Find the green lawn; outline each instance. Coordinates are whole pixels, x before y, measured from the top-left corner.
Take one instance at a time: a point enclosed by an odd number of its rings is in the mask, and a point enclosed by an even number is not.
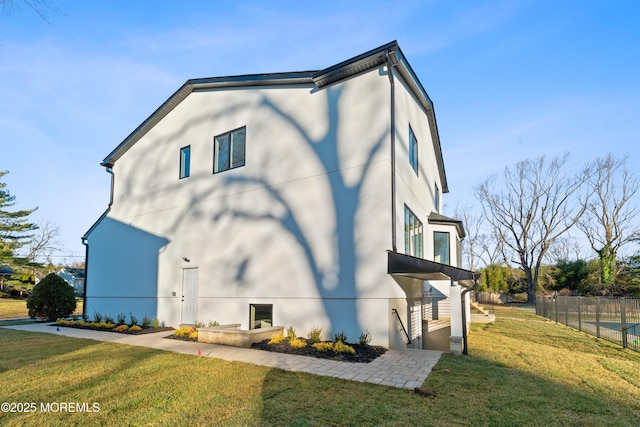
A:
[[[261,425],[432,425],[436,426],[469,425],[477,426],[550,425],[637,426],[640,419],[640,354],[614,346],[568,328],[514,310],[516,314],[500,316],[494,325],[473,325],[469,342],[470,357],[445,355],[424,384],[436,392],[436,398],[424,398],[411,391],[291,372],[239,363],[164,352],[156,350],[49,335],[0,329],[0,378],[3,402],[62,402],[99,403],[100,413],[56,413],[0,414],[0,425]]]
[[[28,317],[28,310],[26,304],[26,300],[20,300],[5,298],[0,298],[0,319]],[[80,315],[82,312],[83,302],[78,300],[75,313]]]

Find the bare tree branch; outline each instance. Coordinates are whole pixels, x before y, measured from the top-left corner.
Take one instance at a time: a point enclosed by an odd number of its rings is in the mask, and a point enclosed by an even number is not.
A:
[[[518,256],[515,261],[526,274],[529,302],[534,300],[542,262],[551,244],[570,229],[585,212],[590,194],[585,184],[591,175],[590,165],[575,175],[565,173],[570,154],[566,154],[548,161],[544,156],[536,159],[527,159],[516,164],[514,168],[506,167],[500,185],[496,176],[489,177],[474,188],[475,195],[481,204],[486,218],[494,233],[503,243],[507,252],[511,251]]]

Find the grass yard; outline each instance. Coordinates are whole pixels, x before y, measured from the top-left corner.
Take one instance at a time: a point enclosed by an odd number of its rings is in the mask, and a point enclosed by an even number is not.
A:
[[[261,425],[430,425],[437,426],[470,425],[477,426],[552,425],[635,426],[640,425],[640,354],[614,346],[568,328],[533,317],[528,311],[496,309],[498,319],[494,325],[473,325],[469,342],[470,357],[445,355],[424,384],[438,393],[435,398],[424,398],[411,391],[291,372],[239,363],[170,353],[150,349],[49,335],[0,329],[0,378],[3,402],[61,402],[98,403],[100,412],[90,413],[0,413],[0,425]]]
[[[26,304],[26,300],[20,300],[5,298],[0,298],[0,319],[15,318],[19,318],[28,317],[28,310]],[[82,314],[83,301],[81,299],[77,304],[75,314]]]

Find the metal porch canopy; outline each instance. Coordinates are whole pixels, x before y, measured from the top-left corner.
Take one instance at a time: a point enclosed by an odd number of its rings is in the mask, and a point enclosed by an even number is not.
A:
[[[471,271],[411,256],[390,251],[388,251],[388,274],[411,277],[421,280],[452,280],[458,282],[461,286],[468,287],[473,287],[481,276]]]

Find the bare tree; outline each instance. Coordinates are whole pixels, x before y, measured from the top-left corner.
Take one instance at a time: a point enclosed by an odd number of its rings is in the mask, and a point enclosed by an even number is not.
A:
[[[479,253],[478,239],[481,237],[481,230],[484,217],[480,214],[475,214],[472,207],[468,205],[462,206],[457,205],[453,212],[454,217],[463,221],[464,226],[466,233],[466,237],[462,242],[462,249],[463,255],[466,259],[469,270],[474,271],[476,267],[476,260],[480,258]]]
[[[620,272],[617,266],[617,255],[621,247],[635,241],[640,235],[640,226],[636,218],[639,212],[637,205],[633,205],[633,199],[640,187],[640,182],[626,167],[627,156],[617,159],[610,153],[606,157],[596,160],[594,174],[591,181],[594,191],[594,196],[589,203],[585,214],[577,224],[579,228],[586,236],[593,250],[598,254],[600,265],[600,282],[605,288],[612,285]]]
[[[50,1],[44,0],[0,0],[0,9],[4,15],[11,15],[22,10],[22,6],[26,6],[38,14],[41,19],[49,23],[49,13],[59,13],[59,11],[54,7]]]
[[[579,259],[582,247],[576,239],[571,236],[564,236],[554,240],[554,241],[549,248],[547,255],[547,261],[553,264],[557,264],[561,262],[566,262],[572,259]]]
[[[38,233],[33,236],[29,244],[29,249],[26,257],[28,262],[32,263],[43,262],[47,262],[47,264],[53,264],[52,255],[60,249],[60,244],[58,240],[59,234],[60,234],[59,227],[47,220],[43,220],[38,223]]]
[[[509,266],[509,257],[506,255],[505,246],[495,233],[484,233],[479,236],[477,240],[478,254],[478,258],[483,261],[485,267],[493,265],[503,264]]]
[[[544,157],[524,160],[516,164],[514,168],[506,167],[501,185],[497,186],[497,179],[495,175],[488,178],[474,188],[475,195],[481,204],[485,215],[495,234],[504,244],[506,249],[511,250],[518,257],[514,261],[525,273],[527,285],[528,303],[534,302],[542,262],[551,244],[573,226],[580,218],[586,209],[589,196],[585,183],[590,178],[590,172],[588,167],[573,176],[565,171],[570,154],[548,160]]]

